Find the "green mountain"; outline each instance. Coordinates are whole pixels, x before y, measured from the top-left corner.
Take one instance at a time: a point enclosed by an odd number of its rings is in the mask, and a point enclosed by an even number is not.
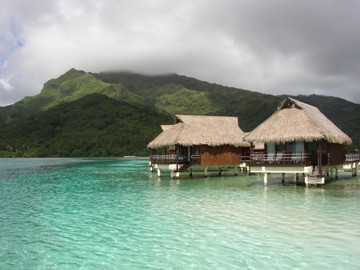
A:
[[[27,97],[11,106],[0,108],[0,125],[25,118],[29,116],[56,106],[60,104],[76,100],[87,95],[95,93],[106,95],[117,100],[125,101],[131,104],[145,104],[145,100],[141,97],[129,91],[120,84],[112,84],[101,81],[89,73],[72,69],[56,79],[52,79],[45,83],[41,93],[35,96]]]
[[[192,78],[175,74],[171,74],[160,76],[148,76],[124,72],[107,72],[107,73],[92,74],[104,82],[121,84],[131,91],[146,98],[150,102],[158,108],[166,111],[172,114],[177,113],[199,114],[230,115],[238,116],[241,128],[245,131],[250,131],[256,127],[271,115],[279,104],[286,96],[274,96],[231,87],[227,87],[202,81]],[[353,139],[354,147],[360,147],[360,104],[353,103],[340,98],[325,96],[314,95],[306,96],[291,96],[291,97],[315,106],[339,127]]]
[[[151,107],[131,104],[113,99],[105,95],[94,93],[70,102],[64,103],[24,119],[12,122],[2,127],[0,137],[0,156],[35,156],[39,157],[52,156],[102,156],[147,155],[146,146],[150,138],[157,136],[161,130],[158,122],[171,122],[173,118],[168,114],[162,113]]]
[[[161,132],[160,124],[173,122],[173,115],[182,113],[189,114],[229,115],[238,116],[240,127],[245,131],[250,131],[271,115],[284,96],[273,96],[236,88],[222,86],[175,74],[156,76],[149,76],[126,72],[114,72],[92,73],[72,69],[58,78],[49,80],[38,95],[26,98],[10,106],[0,107],[0,156],[102,156],[147,155],[146,144]],[[352,138],[356,147],[360,147],[360,105],[339,98],[311,95],[313,96],[298,96],[294,98],[315,106]]]
[[[231,115],[238,116],[241,128],[244,130],[249,131],[253,129],[270,115],[272,114],[282,98],[241,89],[214,84],[188,77],[175,74],[171,74],[159,76],[147,76],[138,74],[123,72],[117,72],[111,73],[104,73],[92,74],[105,82],[117,84],[121,84],[132,92],[144,97],[149,102],[158,108],[172,114],[177,113],[219,115]]]

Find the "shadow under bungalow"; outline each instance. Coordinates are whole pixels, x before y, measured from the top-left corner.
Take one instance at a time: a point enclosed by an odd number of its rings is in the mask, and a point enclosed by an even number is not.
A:
[[[156,171],[160,177],[161,171],[170,171],[171,177],[178,177],[182,174],[192,175],[199,172],[206,176],[214,172],[218,174],[229,172],[236,174],[241,170],[245,169],[250,173],[264,174],[264,185],[268,180],[268,174],[281,174],[283,180],[285,174],[293,174],[297,182],[299,175],[304,176],[305,185],[315,184],[324,184],[326,176],[337,176],[338,170],[346,167],[356,176],[360,158],[358,153],[345,153],[345,146],[352,143],[351,139],[315,107],[291,98],[286,98],[279,105],[275,112],[266,120],[250,133],[245,133],[240,129],[237,117],[219,116],[177,115],[174,125],[162,126],[163,132],[147,145],[151,152],[149,163],[150,171]]]

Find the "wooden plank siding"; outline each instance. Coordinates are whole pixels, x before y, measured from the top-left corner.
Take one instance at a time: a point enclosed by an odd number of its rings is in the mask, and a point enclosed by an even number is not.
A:
[[[206,145],[201,145],[200,148],[201,161],[201,165],[205,165],[236,164],[240,164],[245,153],[249,152],[249,148],[229,146],[220,146],[214,147]]]
[[[328,147],[328,164],[330,165],[334,165],[343,164],[345,161],[345,150],[343,145],[341,144],[329,143],[327,147]]]

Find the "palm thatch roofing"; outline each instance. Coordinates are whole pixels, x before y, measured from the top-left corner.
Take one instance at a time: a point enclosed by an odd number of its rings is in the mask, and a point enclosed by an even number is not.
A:
[[[286,98],[279,106],[272,116],[271,116],[256,128],[248,135],[245,138],[246,141],[251,142],[276,143],[281,143],[299,141],[303,141],[308,142],[324,140],[330,143],[346,144],[350,144],[352,143],[351,139],[315,107],[291,98]]]
[[[243,140],[245,133],[240,128],[238,124],[238,117],[216,116],[186,115],[176,115],[176,123],[169,127],[163,128],[163,132],[148,144],[148,148],[153,149],[164,147],[177,145],[188,146],[202,145],[217,146],[228,145],[238,147],[250,147],[249,143]]]
[[[172,127],[172,125],[161,125],[162,130],[164,131]]]

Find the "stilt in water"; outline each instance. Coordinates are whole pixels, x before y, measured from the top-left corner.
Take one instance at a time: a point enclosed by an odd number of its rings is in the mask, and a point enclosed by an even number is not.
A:
[[[299,177],[297,172],[295,175],[295,184],[298,184]]]
[[[264,173],[264,185],[267,185],[268,183],[268,173]]]
[[[352,176],[357,176],[357,163],[356,162],[352,164]]]
[[[207,177],[208,175],[208,169],[206,166],[204,169],[204,176]]]
[[[172,171],[170,172],[170,176],[173,180],[173,178],[179,178],[180,176],[180,172],[178,171]]]

